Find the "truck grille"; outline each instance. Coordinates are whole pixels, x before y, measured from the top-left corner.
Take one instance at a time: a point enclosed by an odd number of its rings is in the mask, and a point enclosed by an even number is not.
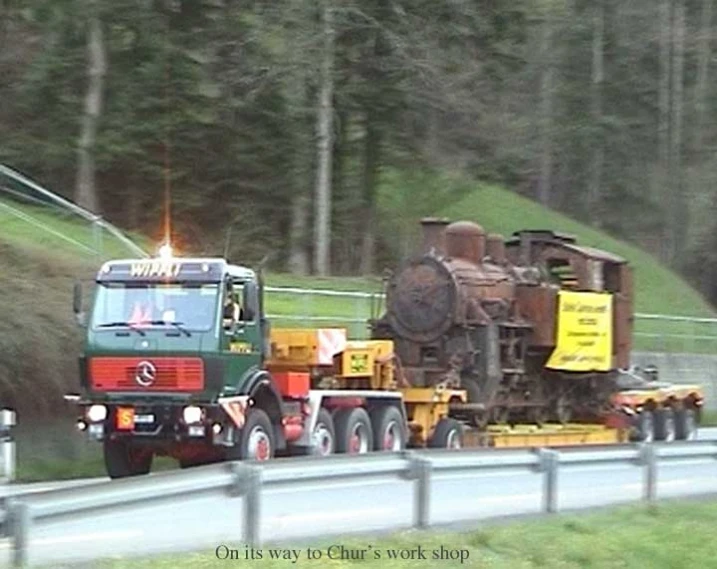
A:
[[[142,358],[101,357],[89,359],[89,378],[92,389],[98,391],[201,391],[204,387],[204,366],[201,358],[176,358],[170,357]]]

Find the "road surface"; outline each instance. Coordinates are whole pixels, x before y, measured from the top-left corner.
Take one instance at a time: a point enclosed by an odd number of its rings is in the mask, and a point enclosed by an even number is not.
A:
[[[243,499],[216,495],[161,504],[110,511],[102,515],[91,514],[69,520],[53,520],[33,526],[29,540],[29,559],[32,564],[40,563],[59,568],[65,563],[103,557],[125,557],[161,553],[175,553],[200,549],[214,550],[219,545],[235,546],[241,540]],[[413,486],[411,482],[388,478],[374,478],[357,482],[307,483],[303,486],[265,488],[261,504],[261,536],[264,543],[306,540],[315,536],[338,536],[349,533],[393,530],[409,527],[412,521]],[[431,486],[430,520],[432,524],[452,524],[458,522],[540,512],[543,498],[542,490],[543,476],[524,469],[468,474],[434,474]],[[640,466],[616,464],[560,465],[558,510],[576,509],[638,501],[642,496],[643,470]],[[670,462],[661,462],[658,471],[658,498],[717,493],[717,460],[674,459]],[[7,539],[0,542],[0,563],[9,564],[11,545]]]

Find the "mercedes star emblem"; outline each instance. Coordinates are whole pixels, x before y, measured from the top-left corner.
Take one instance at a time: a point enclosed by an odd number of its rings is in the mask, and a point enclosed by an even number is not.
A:
[[[136,368],[135,379],[138,384],[144,387],[150,386],[155,380],[157,371],[155,365],[148,361],[141,361]]]

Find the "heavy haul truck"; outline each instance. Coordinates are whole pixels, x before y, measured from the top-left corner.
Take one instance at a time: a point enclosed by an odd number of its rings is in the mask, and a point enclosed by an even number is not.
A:
[[[543,278],[530,257],[509,262],[493,237],[492,257],[484,259],[479,226],[458,222],[442,229],[448,248],[428,239],[429,248],[402,268],[388,285],[386,314],[370,322],[371,340],[351,340],[342,328],[273,329],[265,316],[262,272],[218,258],[176,257],[166,245],[157,258],[116,260],[105,263],[98,272],[92,308],[88,320],[82,310],[82,286],[75,285],[74,310],[87,333],[80,361],[80,393],[65,396],[78,406],[78,428],[103,444],[106,469],[112,479],[149,473],[154,456],[171,456],[185,467],[226,460],[263,460],[282,455],[397,451],[408,447],[459,448],[467,446],[548,446],[620,442],[636,438],[690,438],[694,433],[694,420],[703,400],[699,385],[670,393],[649,383],[639,391],[620,385],[626,340],[623,328],[616,340],[612,330],[630,321],[613,318],[613,300],[620,292],[585,290],[578,279],[571,287]],[[547,239],[568,264],[597,253],[572,247],[552,234]],[[525,255],[525,235],[545,245],[546,231],[518,234]],[[629,282],[619,271],[611,273],[611,285]],[[629,293],[614,303],[630,310]],[[428,219],[423,228],[435,235],[436,222]],[[588,316],[575,320],[574,312],[583,306]],[[573,333],[582,338],[576,353]]]

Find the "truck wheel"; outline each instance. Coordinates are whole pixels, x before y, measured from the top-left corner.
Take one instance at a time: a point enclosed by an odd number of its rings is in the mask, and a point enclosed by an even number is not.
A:
[[[153,455],[152,451],[134,447],[129,441],[106,440],[103,445],[104,458],[106,470],[110,478],[114,479],[140,475],[145,475],[150,472],[153,459]]]
[[[697,433],[695,412],[694,409],[687,408],[683,409],[678,409],[675,413],[675,434],[677,440],[691,440],[695,438]]]
[[[434,448],[440,448],[459,449],[463,447],[463,432],[462,425],[454,419],[444,418],[439,421],[429,442],[429,447]]]
[[[239,433],[239,439],[233,448],[228,450],[227,455],[227,460],[254,460],[263,461],[268,460],[274,456],[275,450],[275,435],[273,426],[266,412],[261,409],[254,408],[249,411],[246,417],[246,421],[244,426]]]
[[[671,408],[668,407],[655,411],[654,424],[655,440],[659,441],[672,442],[675,438],[675,422],[674,413]]]
[[[636,421],[636,440],[640,442],[652,442],[654,439],[654,422],[653,413],[648,410],[643,410],[638,415]]]
[[[334,453],[336,448],[336,437],[334,423],[332,416],[323,406],[318,413],[316,424],[313,431],[313,454],[320,456],[326,456]]]
[[[367,453],[371,451],[373,447],[373,432],[369,415],[364,409],[360,407],[341,409],[335,412],[334,419],[336,434],[336,447],[338,453],[360,454]]]
[[[370,414],[374,436],[374,450],[379,451],[390,451],[394,452],[404,450],[406,445],[406,430],[403,417],[401,413],[395,406],[390,405],[388,406],[381,406],[373,409]]]

